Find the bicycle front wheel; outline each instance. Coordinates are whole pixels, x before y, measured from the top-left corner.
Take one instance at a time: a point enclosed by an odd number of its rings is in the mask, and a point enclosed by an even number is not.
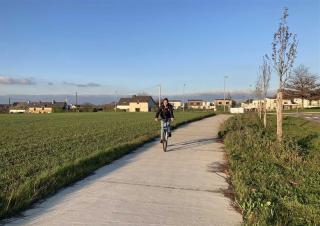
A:
[[[165,131],[163,135],[164,140],[163,141],[163,151],[166,152],[167,150],[167,145],[168,137],[168,133]]]
[[[163,151],[166,152],[167,150],[167,140],[164,140],[163,143]]]

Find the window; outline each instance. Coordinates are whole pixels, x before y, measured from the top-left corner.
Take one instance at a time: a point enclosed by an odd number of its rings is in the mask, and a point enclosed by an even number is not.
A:
[[[220,105],[223,103],[221,102],[217,103]]]
[[[140,108],[135,108],[135,112],[140,112]]]
[[[228,100],[226,103],[227,104],[229,104]]]

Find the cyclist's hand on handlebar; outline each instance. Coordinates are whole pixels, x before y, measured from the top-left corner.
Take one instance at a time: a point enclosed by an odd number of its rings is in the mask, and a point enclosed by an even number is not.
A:
[[[156,123],[158,120],[158,118],[155,118]]]
[[[174,118],[171,118],[172,123],[174,120]]]

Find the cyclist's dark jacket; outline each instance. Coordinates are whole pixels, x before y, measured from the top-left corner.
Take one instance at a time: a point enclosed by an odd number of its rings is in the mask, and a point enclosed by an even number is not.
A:
[[[173,110],[173,106],[170,104],[166,105],[168,106],[166,108],[162,103],[161,105],[158,109],[156,113],[156,116],[154,117],[158,118],[160,116],[161,119],[166,120],[172,118],[174,118]]]

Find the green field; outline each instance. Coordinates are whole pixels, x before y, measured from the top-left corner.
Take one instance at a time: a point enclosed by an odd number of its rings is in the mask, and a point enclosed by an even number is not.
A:
[[[320,112],[320,108],[305,108],[303,109],[295,109],[287,110],[283,110],[284,113],[298,113],[296,112],[303,113],[309,113],[311,112],[318,113]],[[273,111],[268,111],[268,113],[273,114],[277,113],[276,112],[275,110]]]
[[[154,122],[154,113],[63,113],[59,114],[45,114],[35,115],[31,114],[13,115],[0,115],[0,218],[6,217],[28,206],[34,202],[56,191],[62,187],[88,175],[96,169],[129,152],[135,148],[159,135],[159,123]],[[214,114],[207,112],[176,112],[174,126],[190,121],[199,119]]]
[[[284,110],[284,112],[320,112],[320,108],[305,108],[303,109],[298,109],[288,110]]]
[[[253,114],[246,114],[244,115],[236,116],[227,121],[221,131],[220,135],[225,137],[225,142],[227,151],[227,155],[230,166],[230,174],[235,193],[236,202],[242,211],[245,221],[245,225],[272,225],[281,226],[285,225],[296,226],[319,225],[320,217],[320,124],[315,122],[307,121],[301,118],[285,117],[284,122],[284,141],[280,146],[275,135],[276,130],[275,123],[275,117],[270,117],[268,129],[264,129],[260,120]]]

